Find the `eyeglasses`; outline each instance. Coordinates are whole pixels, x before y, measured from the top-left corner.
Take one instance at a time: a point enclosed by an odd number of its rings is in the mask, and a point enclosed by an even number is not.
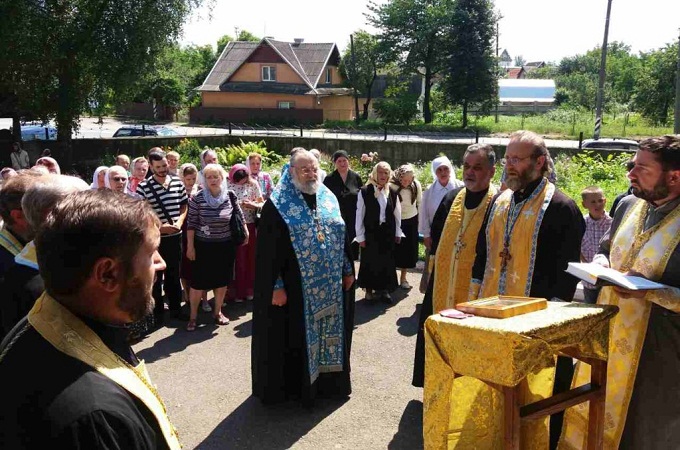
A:
[[[516,165],[520,162],[530,158],[533,158],[533,154],[525,157],[509,157],[501,159],[501,165],[505,166],[506,165]]]
[[[126,177],[112,177],[112,180],[118,182],[124,182],[128,180],[128,178]]]

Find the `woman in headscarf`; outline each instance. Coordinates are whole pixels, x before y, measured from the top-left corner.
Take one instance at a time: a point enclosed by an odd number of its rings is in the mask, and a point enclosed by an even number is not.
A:
[[[255,180],[259,186],[264,200],[268,200],[273,191],[274,185],[272,180],[270,174],[261,170],[262,162],[262,157],[259,153],[253,152],[248,155],[245,165],[247,168],[251,178]]]
[[[189,201],[187,233],[187,258],[193,262],[192,273],[192,284],[190,294],[190,320],[186,327],[187,331],[195,331],[199,303],[204,292],[213,290],[215,303],[213,312],[214,322],[218,325],[225,325],[230,322],[221,312],[228,285],[232,279],[234,269],[235,247],[232,241],[230,222],[233,214],[243,215],[234,194],[227,189],[225,171],[219,164],[208,164],[203,170],[206,186]],[[248,240],[247,232],[245,244]]]
[[[93,175],[93,180],[91,185],[91,189],[95,189],[106,188],[105,184],[106,176],[108,168],[107,166],[99,166],[95,171]]]
[[[396,245],[395,256],[396,267],[400,269],[400,288],[407,290],[411,288],[406,278],[407,274],[407,269],[415,268],[418,258],[418,212],[422,199],[422,188],[415,176],[415,172],[412,164],[406,164],[401,166],[394,172],[390,184],[390,189],[396,193],[399,199],[401,207],[401,229],[404,235],[400,242]]]
[[[257,212],[262,207],[264,203],[258,182],[249,176],[247,168],[244,164],[234,164],[229,173],[229,187],[235,194],[243,213],[249,234],[248,243],[237,248],[236,253],[235,274],[230,293],[236,303],[240,303],[245,300],[252,300],[255,275],[255,256],[257,237],[256,224]]]
[[[56,160],[54,158],[47,156],[43,156],[36,161],[35,166],[42,166],[46,167],[51,174],[61,174],[60,167]]]
[[[347,227],[348,239],[352,242],[351,249],[353,260],[358,260],[359,248],[358,244],[354,241],[358,193],[362,186],[363,182],[359,174],[350,169],[349,157],[346,151],[342,150],[338,150],[331,156],[336,169],[324,179],[323,184],[331,190],[338,200],[340,207],[342,217],[345,222]]]
[[[127,171],[121,166],[111,166],[108,170],[105,179],[105,188],[130,195],[127,191],[128,178]]]
[[[393,303],[390,294],[397,286],[396,267],[394,255],[395,243],[399,243],[403,234],[401,230],[401,207],[397,193],[390,190],[389,183],[392,173],[390,165],[385,161],[377,163],[373,170],[366,185],[361,188],[357,203],[356,218],[356,240],[361,248],[361,260],[358,279],[358,285],[366,290],[366,299],[372,299],[377,298],[387,303]]]
[[[216,152],[211,149],[207,148],[202,151],[200,155],[200,159],[202,167],[198,174],[198,180],[199,188],[205,188],[205,180],[203,172],[207,165],[212,164],[218,164],[218,157]]]
[[[423,194],[422,199],[422,206],[419,212],[419,233],[423,235],[424,243],[426,250],[426,256],[424,272],[419,287],[421,293],[425,293],[429,279],[430,271],[429,264],[430,260],[429,255],[430,248],[432,243],[431,232],[432,221],[441,201],[446,193],[458,187],[464,186],[462,182],[456,179],[454,169],[449,159],[445,156],[441,156],[432,160],[431,169],[434,181]]]

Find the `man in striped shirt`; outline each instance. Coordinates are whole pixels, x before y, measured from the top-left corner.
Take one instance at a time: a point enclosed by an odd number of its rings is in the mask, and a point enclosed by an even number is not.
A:
[[[149,153],[150,166],[154,175],[139,184],[136,192],[143,198],[147,200],[161,221],[161,241],[159,249],[159,253],[166,262],[166,270],[158,272],[153,288],[153,297],[155,301],[155,307],[154,312],[157,325],[161,325],[163,321],[164,306],[162,294],[164,290],[168,300],[171,315],[176,318],[180,318],[181,300],[180,268],[181,254],[181,229],[186,216],[188,199],[184,185],[179,178],[168,173],[168,163],[165,152],[158,150],[154,150]]]

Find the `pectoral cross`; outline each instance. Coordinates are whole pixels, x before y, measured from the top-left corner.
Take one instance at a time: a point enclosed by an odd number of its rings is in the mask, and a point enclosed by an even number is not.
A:
[[[463,241],[459,239],[455,242],[454,247],[455,245],[455,259],[458,260],[460,252],[467,246]]]
[[[506,244],[503,249],[499,254],[499,256],[502,260],[501,265],[501,270],[505,270],[507,266],[508,261],[512,260],[512,256],[509,251],[509,246]]]

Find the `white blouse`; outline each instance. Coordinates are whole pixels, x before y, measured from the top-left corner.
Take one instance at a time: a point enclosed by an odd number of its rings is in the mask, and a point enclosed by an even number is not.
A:
[[[423,195],[422,188],[419,182],[415,180],[417,186],[417,190],[418,194],[415,202],[412,202],[412,194],[410,189],[403,189],[400,191],[401,201],[401,219],[404,220],[410,219],[414,217],[419,214],[419,210],[422,205],[422,199]]]
[[[362,193],[360,191],[358,195],[355,226],[356,236],[355,241],[360,243],[365,241],[365,229],[364,225],[365,211],[365,206]],[[393,213],[394,215],[396,227],[395,228],[395,237],[405,237],[401,229],[401,217],[402,213],[401,209],[401,205],[397,197]],[[379,220],[381,224],[385,222],[386,214],[387,198],[386,194],[390,190],[386,188],[379,192],[377,199],[380,207],[380,216]]]
[[[423,194],[422,199],[422,205],[420,209],[419,222],[419,232],[425,237],[430,237],[432,221],[437,210],[444,196],[450,191],[464,184],[458,180],[451,181],[445,186],[443,186],[436,180]]]

